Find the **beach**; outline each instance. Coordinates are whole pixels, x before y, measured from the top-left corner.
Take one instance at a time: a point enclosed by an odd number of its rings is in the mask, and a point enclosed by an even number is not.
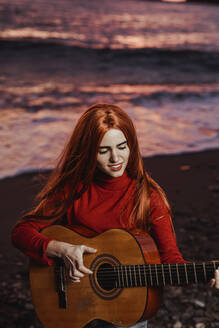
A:
[[[195,261],[205,261],[218,259],[218,222],[219,210],[218,206],[219,194],[219,150],[210,150],[203,152],[164,156],[157,156],[144,159],[145,167],[152,176],[165,190],[172,208],[174,225],[179,247],[185,259]],[[40,327],[34,312],[29,289],[28,274],[28,262],[25,256],[11,246],[9,237],[12,226],[20,216],[33,206],[33,200],[43,183],[38,173],[30,173],[0,180],[0,189],[1,205],[0,212],[2,220],[2,225],[0,234],[1,248],[0,264],[1,278],[1,300],[0,327],[15,328]],[[219,327],[219,318],[218,314],[219,298],[218,292],[203,285],[194,285],[187,287],[166,287],[164,294],[164,303],[155,317],[149,321],[151,328],[172,327]]]

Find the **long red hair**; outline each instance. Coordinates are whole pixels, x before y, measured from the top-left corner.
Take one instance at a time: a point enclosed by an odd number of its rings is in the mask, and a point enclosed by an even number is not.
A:
[[[129,220],[130,227],[134,221],[136,226],[145,230],[149,229],[148,228],[150,203],[150,191],[153,187],[160,195],[169,209],[167,200],[163,191],[155,181],[145,171],[140,153],[136,132],[132,120],[122,109],[115,105],[109,104],[96,104],[87,109],[79,119],[68,142],[64,148],[56,167],[52,172],[45,186],[37,196],[38,204],[34,209],[21,218],[20,223],[26,220],[50,220],[54,222],[58,222],[66,214],[67,210],[74,200],[79,198],[87,189],[93,179],[96,167],[98,148],[105,133],[112,128],[121,130],[125,136],[130,150],[130,154],[127,169],[128,175],[136,181],[136,190],[133,202],[133,209]],[[78,189],[79,183],[81,187],[79,193]]]

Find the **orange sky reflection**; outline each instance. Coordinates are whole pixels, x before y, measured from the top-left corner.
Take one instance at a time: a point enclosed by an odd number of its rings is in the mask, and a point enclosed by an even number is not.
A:
[[[167,2],[171,2],[178,3],[187,2],[187,0],[162,0],[160,1]]]

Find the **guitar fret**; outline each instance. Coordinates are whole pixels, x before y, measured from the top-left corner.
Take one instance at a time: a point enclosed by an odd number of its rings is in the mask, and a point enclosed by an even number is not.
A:
[[[175,263],[173,264],[171,264],[171,269],[172,277],[173,285],[175,285],[179,284],[178,269],[177,264]]]
[[[153,286],[152,273],[151,269],[151,265],[149,265],[149,270],[150,278],[151,286]]]
[[[180,281],[179,272],[178,263],[176,263],[177,279],[179,285],[180,285]]]
[[[159,282],[157,269],[157,265],[155,263],[154,268],[155,266],[155,272],[156,278],[157,286],[159,286]]]
[[[116,267],[118,272],[117,271],[118,275],[118,284],[120,288],[122,287],[122,283],[120,277],[121,277],[120,274],[119,268],[121,267],[118,266]]]
[[[215,268],[219,265],[218,261],[213,261],[206,263],[204,262],[199,264],[194,262],[190,263],[159,264],[136,265],[132,265],[116,266],[113,268],[115,277],[115,288],[132,287],[140,287],[147,286],[152,287],[157,286],[176,285],[180,285],[192,283],[206,282],[213,277]]]
[[[140,269],[140,265],[138,265],[139,277],[140,286],[142,287],[141,273]]]
[[[118,280],[116,278],[115,283],[115,288],[118,288],[119,286]],[[116,277],[116,266],[113,267],[113,269]]]
[[[145,286],[147,286],[148,285],[147,280],[146,269],[145,271],[146,267],[145,265],[143,266],[144,272]]]
[[[124,267],[125,271],[126,283],[126,287],[129,287],[128,277],[127,273],[127,269],[125,265]]]
[[[123,267],[121,266],[120,265],[121,270],[122,284],[123,287],[125,287],[124,281],[123,270],[122,271]]]
[[[207,282],[207,278],[206,269],[205,263],[202,263],[203,269],[204,274],[205,282]]]
[[[195,281],[195,283],[198,283],[197,276],[196,267],[194,262],[193,261],[193,266]]]
[[[132,281],[132,277],[131,266],[129,264],[129,273],[130,279],[131,287],[133,287]]]
[[[161,266],[162,270],[163,283],[164,287],[166,285],[164,271],[164,265],[162,264]]]
[[[187,267],[186,263],[184,263],[184,267],[185,271],[186,280],[187,286],[189,283],[188,278]]]
[[[172,286],[173,284],[172,275],[171,268],[170,264],[168,264],[169,270],[170,282]]]
[[[135,287],[137,287],[137,279],[136,275],[135,266],[133,266],[134,270],[134,274],[135,282]]]

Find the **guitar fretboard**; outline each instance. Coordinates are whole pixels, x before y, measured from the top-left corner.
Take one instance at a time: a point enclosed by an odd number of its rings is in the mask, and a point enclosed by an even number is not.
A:
[[[115,266],[111,269],[114,270],[109,277],[109,271],[105,274],[105,280],[102,272],[104,281],[111,276],[115,279],[115,287],[119,288],[130,287],[141,287],[145,286],[152,287],[156,287],[168,285],[186,285],[196,283],[205,283],[214,277],[214,273],[215,269],[219,266],[219,262],[213,261],[212,262],[198,263],[189,263],[167,264],[134,265]]]

